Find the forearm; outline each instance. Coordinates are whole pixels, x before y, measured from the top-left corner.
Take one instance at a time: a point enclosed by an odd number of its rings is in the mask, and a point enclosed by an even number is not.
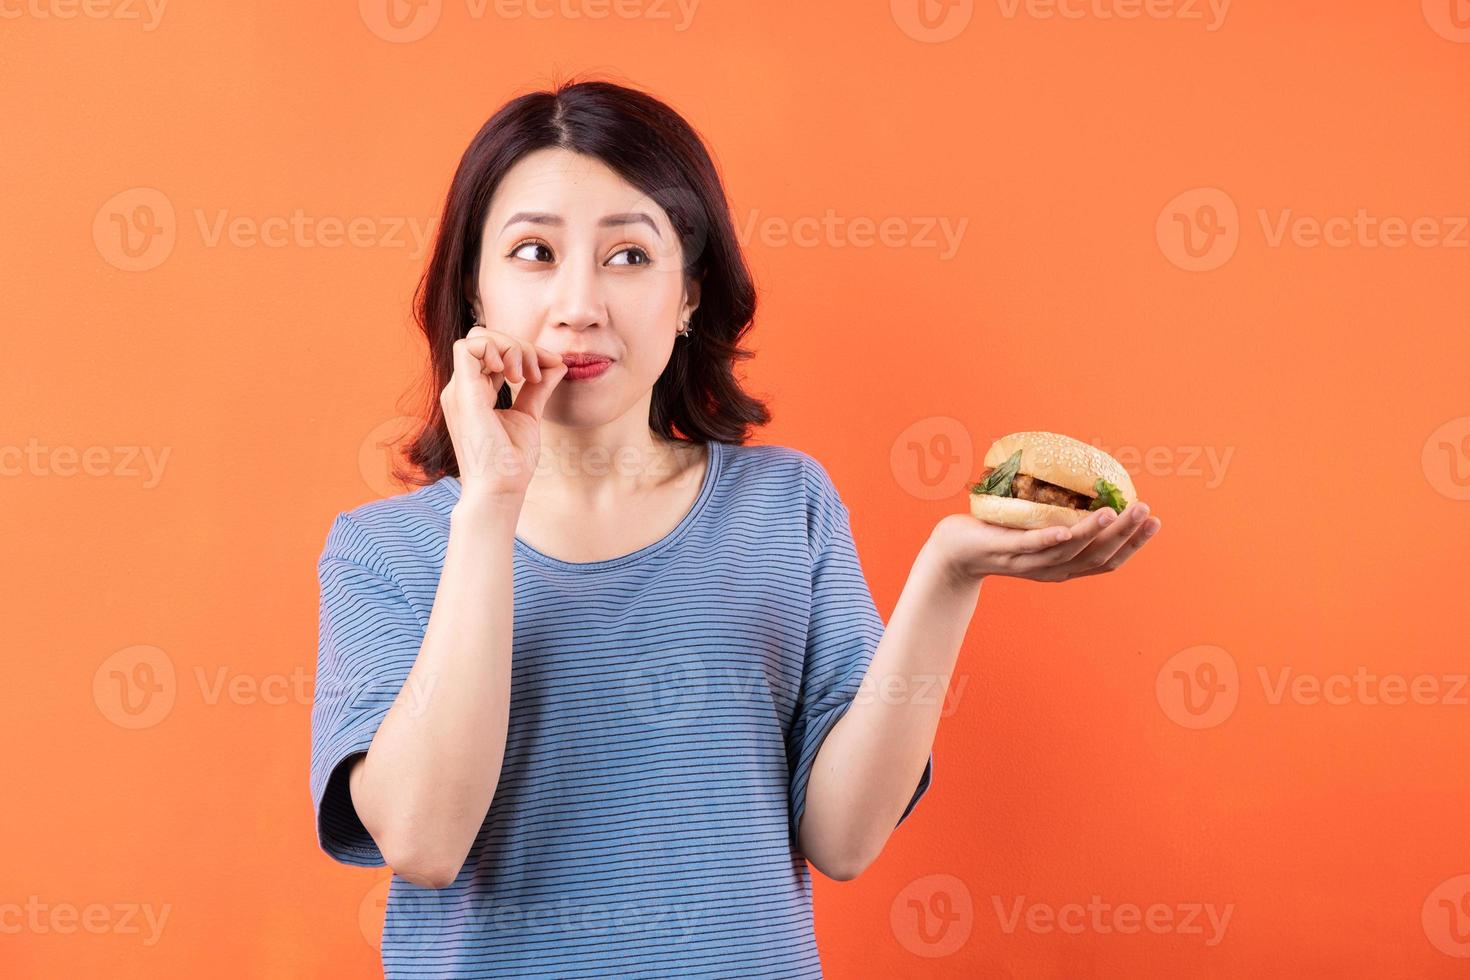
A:
[[[453,511],[444,564],[424,639],[409,675],[379,727],[366,756],[352,770],[349,789],[360,817],[395,871],[417,883],[439,888],[457,876],[489,809],[503,761],[508,726],[513,622],[513,544],[518,506],[463,498]]]
[[[934,548],[927,544],[919,553],[884,632],[855,701],[825,738],[812,768],[800,834],[802,850],[823,870],[836,869],[841,877],[855,876],[877,857],[913,795],[931,752],[939,719],[958,654],[979,598],[980,580],[961,581],[950,575]]]

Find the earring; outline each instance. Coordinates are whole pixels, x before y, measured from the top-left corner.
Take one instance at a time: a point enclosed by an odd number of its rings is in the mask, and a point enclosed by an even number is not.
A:
[[[684,329],[678,332],[679,336],[685,337],[687,340],[692,334],[692,319],[684,321]]]

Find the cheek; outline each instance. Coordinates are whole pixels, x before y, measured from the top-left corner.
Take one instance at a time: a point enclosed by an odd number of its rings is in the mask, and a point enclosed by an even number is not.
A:
[[[543,323],[545,307],[540,295],[531,289],[510,279],[498,280],[491,276],[485,276],[480,281],[482,302],[485,313],[484,321],[487,327],[518,339],[540,344],[539,334]]]
[[[679,312],[684,299],[679,277],[665,274],[650,274],[634,282],[629,282],[611,291],[607,296],[609,312],[621,332],[636,333],[641,339],[660,336],[666,332],[671,334],[677,328]]]
[[[625,304],[617,310],[609,310],[621,342],[630,356],[641,364],[652,365],[655,372],[661,371],[675,340],[677,308],[666,303],[663,299],[647,298],[635,304]]]

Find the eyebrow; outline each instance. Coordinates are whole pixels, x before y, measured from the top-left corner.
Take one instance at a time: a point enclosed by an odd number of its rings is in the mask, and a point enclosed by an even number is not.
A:
[[[645,222],[661,240],[661,233],[651,217],[643,212],[608,215],[599,220],[598,227],[613,227]],[[502,232],[511,225],[520,222],[558,226],[563,226],[566,222],[558,215],[542,212],[517,212],[511,216],[502,228]]]

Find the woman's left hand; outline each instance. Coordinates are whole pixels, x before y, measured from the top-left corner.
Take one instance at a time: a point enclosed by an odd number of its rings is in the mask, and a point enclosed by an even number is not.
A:
[[[1150,518],[1148,505],[1135,500],[1121,513],[1103,507],[1069,528],[1057,526],[1025,530],[989,524],[965,513],[948,514],[933,529],[930,541],[953,576],[960,582],[976,582],[988,575],[1001,575],[1047,582],[1057,582],[1116,570],[1137,552],[1162,526],[1159,517]]]

